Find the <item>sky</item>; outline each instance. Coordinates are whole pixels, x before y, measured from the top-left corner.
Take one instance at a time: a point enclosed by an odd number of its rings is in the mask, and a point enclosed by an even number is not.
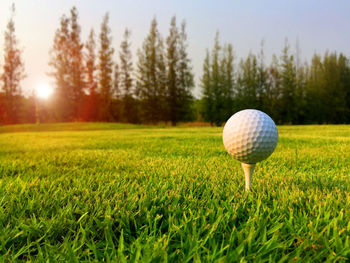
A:
[[[0,67],[3,61],[3,36],[10,14],[10,5],[14,2],[16,6],[16,15],[15,19],[16,31],[23,53],[27,77],[22,82],[23,91],[27,94],[39,85],[54,82],[47,76],[49,57],[49,52],[52,46],[54,34],[59,25],[59,19],[64,14],[68,14],[72,6],[76,6],[79,12],[79,19],[82,30],[82,40],[85,41],[91,28],[98,34],[102,18],[107,11],[110,15],[110,25],[112,32],[116,60],[118,59],[120,42],[125,28],[129,28],[132,33],[131,39],[134,61],[136,61],[136,50],[140,47],[149,30],[151,19],[156,16],[163,39],[167,36],[171,17],[176,15],[179,22],[186,19],[189,47],[188,51],[191,59],[196,82],[195,95],[200,97],[200,77],[206,49],[212,48],[216,31],[220,31],[220,40],[222,44],[229,43],[233,44],[237,60],[246,57],[249,52],[258,53],[260,49],[261,41],[264,40],[266,62],[270,61],[272,54],[280,55],[287,37],[294,53],[297,40],[301,51],[301,57],[305,60],[309,60],[315,52],[322,54],[327,50],[341,52],[350,58],[350,1],[346,0],[331,1],[319,0],[295,0],[291,1],[283,0],[243,0],[239,1],[227,0],[114,0],[0,0]]]

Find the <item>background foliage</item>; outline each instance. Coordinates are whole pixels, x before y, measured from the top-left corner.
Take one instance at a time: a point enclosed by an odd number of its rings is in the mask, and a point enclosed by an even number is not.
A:
[[[170,123],[174,125],[180,122],[198,120],[219,126],[238,110],[249,108],[259,109],[270,115],[278,124],[337,123],[350,123],[350,68],[349,59],[343,53],[327,52],[322,55],[316,53],[310,61],[302,61],[298,42],[293,53],[287,38],[281,53],[273,56],[270,64],[266,63],[263,41],[259,54],[250,53],[246,58],[239,58],[234,49],[234,45],[230,43],[221,45],[218,32],[215,37],[213,48],[207,51],[203,64],[203,73],[197,86],[201,89],[201,96],[195,99],[192,92],[195,85],[188,48],[188,39],[185,20],[179,26],[175,16],[171,18],[168,36],[163,37],[158,30],[158,24],[155,18],[151,21],[150,29],[136,55],[131,53],[130,29],[125,29],[123,40],[119,49],[113,47],[108,13],[103,18],[97,40],[93,28],[85,44],[80,36],[81,30],[78,11],[74,6],[68,15],[62,15],[54,37],[51,51],[50,74],[55,83],[55,91],[49,100],[40,100],[35,93],[28,97],[24,97],[19,82],[25,77],[24,64],[15,34],[14,11],[9,21],[5,32],[4,61],[2,65],[0,92],[0,123],[9,123],[92,121],[142,123]],[[119,55],[119,60],[115,60],[115,54]]]

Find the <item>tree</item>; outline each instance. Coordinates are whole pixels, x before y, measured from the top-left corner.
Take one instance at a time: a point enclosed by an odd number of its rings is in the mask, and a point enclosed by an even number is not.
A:
[[[312,123],[323,123],[324,119],[324,115],[323,102],[325,95],[321,89],[321,85],[322,77],[321,79],[323,69],[322,60],[320,56],[315,53],[312,58],[311,64],[309,69],[307,82],[306,85],[306,109],[308,113],[307,116],[307,122]]]
[[[120,57],[120,73],[119,71],[120,90],[122,91],[123,99],[123,114],[125,122],[137,122],[137,114],[135,109],[135,105],[133,95],[134,95],[132,73],[133,69],[132,60],[132,54],[130,50],[130,44],[129,40],[130,36],[130,31],[127,29],[125,29],[124,34],[124,38],[121,43],[119,55]]]
[[[301,52],[299,44],[299,40],[297,37],[296,43],[295,62],[296,78],[295,97],[295,101],[297,102],[295,106],[295,110],[296,118],[295,123],[305,123],[307,118],[306,106],[306,95],[307,69],[307,65],[306,63],[302,64],[301,61]]]
[[[167,70],[167,97],[166,95],[168,117],[174,127],[179,122],[190,119],[191,105],[193,98],[191,91],[194,85],[194,79],[187,51],[187,42],[186,25],[185,21],[182,22],[180,31],[176,24],[176,17],[174,16],[171,20],[169,35],[166,40],[167,46],[167,54],[166,58]]]
[[[114,66],[113,77],[113,95],[116,99],[120,99],[122,95],[121,91],[120,82],[120,71],[119,66],[116,62]]]
[[[69,54],[70,58],[69,73],[70,79],[69,81],[71,84],[73,98],[73,112],[75,119],[80,119],[81,117],[84,98],[84,89],[85,85],[84,78],[85,70],[83,60],[83,55],[82,50],[84,45],[81,42],[80,36],[81,30],[80,26],[78,22],[78,12],[75,6],[70,11],[71,14],[70,19],[70,25]]]
[[[223,84],[224,102],[224,120],[226,120],[237,110],[237,106],[235,105],[234,104],[234,98],[236,94],[235,86],[234,71],[234,59],[233,48],[232,44],[229,44],[225,46],[222,60],[221,61],[221,71]]]
[[[97,88],[96,73],[97,66],[96,65],[96,51],[95,34],[93,29],[91,29],[88,39],[85,45],[86,51],[85,56],[86,82],[86,89],[88,94],[87,97],[84,109],[83,118],[89,121],[98,121],[98,108],[99,96]]]
[[[113,73],[113,81],[112,100],[112,113],[113,121],[122,121],[123,119],[123,104],[122,99],[123,99],[121,90],[120,85],[120,72],[119,65],[115,62]]]
[[[349,121],[350,113],[348,101],[350,82],[350,74],[349,61],[343,54],[337,55],[335,52],[333,53],[326,52],[322,60],[321,55],[314,54],[310,68],[308,71],[305,96],[307,116],[307,122],[328,123],[345,123]]]
[[[344,96],[345,101],[344,116],[344,120],[341,121],[344,123],[350,123],[350,60],[341,53],[339,56],[340,66],[340,79],[342,87],[342,96]]]
[[[225,120],[226,122],[225,115],[225,89],[223,83],[222,73],[220,69],[220,55],[222,47],[219,42],[219,32],[217,32],[214,43],[214,47],[212,53],[211,76],[211,84],[214,97],[213,102],[213,114],[215,117],[215,121],[216,126],[220,126]]]
[[[150,31],[143,43],[142,49],[138,51],[137,78],[137,89],[136,91],[138,96],[141,101],[141,109],[142,119],[147,122],[151,122],[155,123],[162,120],[166,120],[166,70],[164,58],[164,49],[163,42],[157,27],[157,20],[154,18],[151,23]]]
[[[296,67],[293,55],[289,55],[289,51],[290,47],[286,38],[284,49],[282,53],[280,66],[281,68],[282,90],[281,91],[282,114],[281,113],[283,123],[288,123],[292,124],[296,123],[297,118],[296,105],[300,102],[296,101],[296,95],[295,97],[296,91]]]
[[[259,109],[269,114],[268,109],[268,104],[272,103],[268,99],[271,92],[271,90],[268,81],[268,72],[265,65],[264,46],[264,41],[261,41],[261,47],[260,52],[258,56],[257,67],[257,83],[258,105],[258,109]]]
[[[112,121],[111,105],[113,90],[112,91],[113,83],[112,75],[113,71],[113,56],[114,50],[112,47],[112,42],[111,31],[108,25],[109,19],[109,15],[107,12],[103,19],[101,26],[101,30],[99,38],[100,42],[100,47],[98,57],[99,60],[98,65],[98,80],[100,95],[99,120],[104,121]]]
[[[167,46],[167,89],[167,96],[166,96],[169,119],[174,127],[178,120],[178,112],[180,107],[178,89],[178,74],[177,69],[179,61],[178,47],[179,37],[178,29],[176,25],[176,17],[174,16],[171,20],[170,30],[169,35],[166,40]]]
[[[233,62],[234,58],[232,45],[226,45],[223,50],[219,42],[219,33],[217,32],[215,37],[214,46],[210,56],[208,49],[203,66],[203,75],[201,80],[203,92],[203,109],[204,119],[214,125],[220,126],[232,113],[234,90],[234,79]]]
[[[278,59],[276,55],[273,55],[272,60],[270,65],[267,69],[267,89],[265,93],[266,99],[264,103],[264,108],[266,111],[276,123],[282,123],[281,110],[280,110],[282,106],[280,102],[280,96],[282,87],[282,83],[281,76],[279,69],[279,63]]]
[[[194,86],[194,76],[192,72],[191,61],[189,58],[187,50],[188,45],[187,43],[186,24],[184,20],[181,25],[181,29],[179,33],[178,46],[178,58],[179,60],[177,64],[177,91],[178,106],[177,111],[174,115],[176,118],[172,120],[173,126],[177,122],[187,120],[191,118],[191,106],[193,101],[192,90]]]
[[[60,27],[56,31],[53,46],[50,54],[51,56],[49,64],[53,70],[49,73],[55,80],[55,84],[56,88],[53,102],[54,106],[56,119],[59,121],[68,121],[79,120],[81,117],[84,97],[85,77],[85,70],[83,60],[83,55],[82,50],[83,46],[80,39],[80,34],[81,30],[78,21],[78,14],[77,10],[74,6],[70,12],[70,16],[69,18],[64,15],[60,18]]]
[[[204,120],[210,122],[211,125],[213,125],[215,120],[215,116],[213,110],[213,103],[214,97],[213,90],[211,84],[211,73],[210,64],[211,66],[209,50],[207,48],[206,52],[206,56],[204,60],[203,67],[203,74],[201,78],[201,83],[203,102],[203,110],[202,108],[203,116]]]
[[[346,79],[344,78],[346,75],[346,59],[343,54],[338,55],[334,52],[335,53],[330,53],[326,52],[323,59],[323,75],[322,73],[323,80],[321,86],[324,96],[323,100],[324,116],[326,123],[344,123],[346,119],[346,91],[345,87]]]
[[[18,46],[18,41],[15,34],[15,25],[14,20],[15,10],[15,6],[13,3],[11,10],[11,16],[7,24],[6,30],[4,36],[4,55],[3,72],[1,75],[1,79],[3,83],[2,88],[5,94],[4,99],[4,117],[6,123],[18,123],[20,120],[20,101],[21,93],[20,82],[25,76],[24,68],[24,64],[21,56],[22,52]]]
[[[239,102],[240,110],[248,108],[255,109],[259,108],[258,79],[259,75],[258,68],[258,64],[256,56],[250,53],[245,60],[242,59],[240,63],[240,74],[238,78],[238,98]]]
[[[50,60],[49,64],[53,70],[48,74],[55,79],[55,92],[54,96],[53,107],[55,114],[55,119],[59,121],[68,121],[74,119],[73,104],[73,93],[71,88],[69,76],[70,71],[69,62],[70,64],[69,47],[69,20],[64,14],[60,19],[60,27],[56,31],[54,38],[53,46],[50,52]]]

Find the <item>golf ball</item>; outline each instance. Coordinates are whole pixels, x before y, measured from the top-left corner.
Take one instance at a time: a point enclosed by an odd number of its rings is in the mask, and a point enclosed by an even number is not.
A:
[[[225,147],[229,154],[239,161],[248,164],[254,164],[263,160],[270,156],[272,154],[276,147],[278,139],[278,132],[275,123],[268,115],[261,111],[252,109],[247,109],[238,112],[231,116],[224,126],[223,135],[223,142]]]

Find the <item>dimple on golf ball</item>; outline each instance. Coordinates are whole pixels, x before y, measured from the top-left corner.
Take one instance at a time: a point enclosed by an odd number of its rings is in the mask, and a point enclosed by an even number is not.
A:
[[[246,109],[238,112],[231,116],[224,126],[223,135],[223,142],[225,147],[229,154],[239,161],[248,164],[254,164],[263,160],[270,156],[272,154],[276,147],[278,139],[278,132],[275,123],[268,115],[261,111],[252,109]]]

